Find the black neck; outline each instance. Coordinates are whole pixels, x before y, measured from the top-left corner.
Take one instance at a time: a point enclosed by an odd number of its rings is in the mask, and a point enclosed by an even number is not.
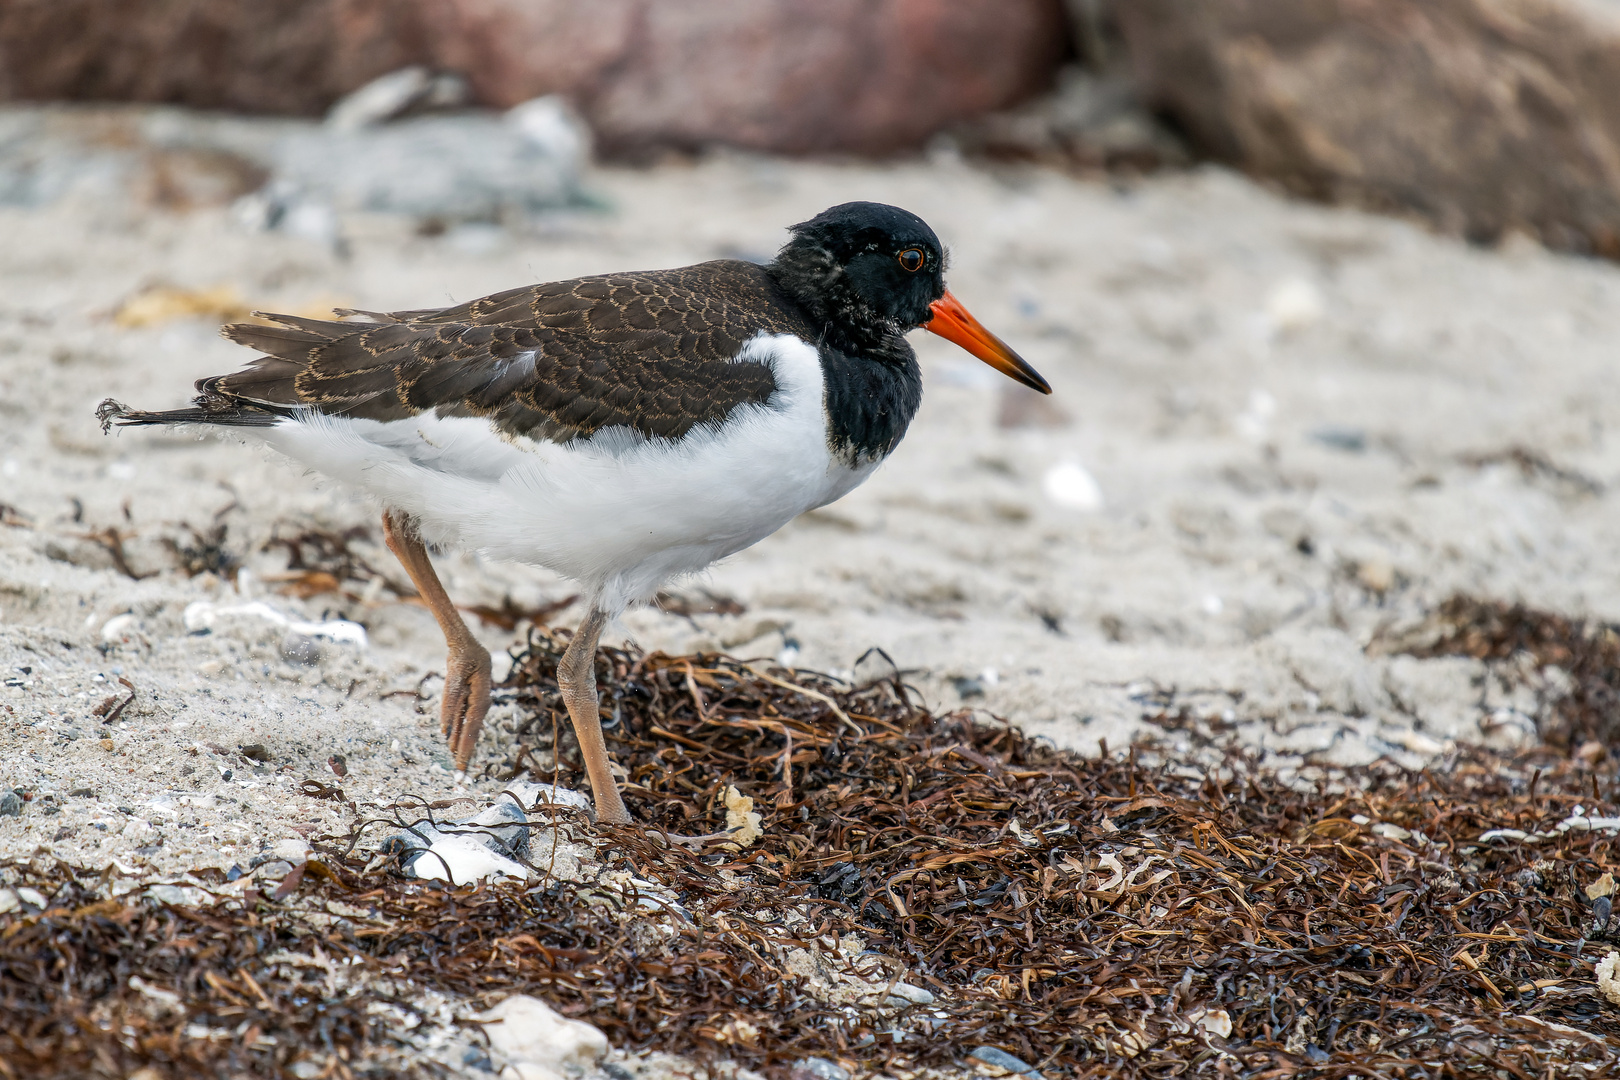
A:
[[[875,362],[860,356],[852,357],[823,343],[820,354],[825,383],[824,406],[828,423],[829,449],[845,464],[852,467],[877,462],[891,453],[904,435],[919,406],[922,393],[920,369],[908,345],[901,341],[906,353],[903,361]]]
[[[879,461],[892,451],[904,435],[919,406],[922,392],[920,368],[904,333],[910,329],[880,315],[851,288],[839,262],[830,250],[802,234],[790,242],[766,269],[781,291],[804,312],[815,329],[824,374],[829,446],[837,457],[851,467]]]

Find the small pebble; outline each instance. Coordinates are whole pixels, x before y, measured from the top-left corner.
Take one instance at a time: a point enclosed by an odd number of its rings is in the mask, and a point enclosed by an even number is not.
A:
[[[342,754],[332,754],[328,760],[328,764],[332,772],[337,776],[341,778],[347,775],[346,757]]]
[[[24,801],[14,790],[6,790],[0,797],[0,817],[7,816],[20,817],[23,811]]]
[[[113,740],[109,738],[104,738],[98,741],[103,751],[112,752],[115,748]]]
[[[902,982],[894,985],[890,991],[891,997],[900,999],[905,1002],[920,1005],[932,1005],[935,1000],[935,995],[926,989]]]
[[[313,637],[295,632],[289,632],[284,637],[280,645],[280,652],[283,658],[290,663],[301,666],[314,666],[319,662],[321,655],[321,646]]]
[[[969,1057],[987,1066],[1016,1074],[1038,1076],[1033,1067],[1010,1054],[995,1047],[983,1046],[970,1051]]]
[[[251,760],[267,763],[272,760],[271,752],[264,744],[257,743],[240,746],[239,751],[242,756]]]

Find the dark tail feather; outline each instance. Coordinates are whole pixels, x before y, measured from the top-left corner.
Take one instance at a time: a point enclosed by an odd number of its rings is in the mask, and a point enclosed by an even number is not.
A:
[[[292,410],[280,410],[218,395],[205,394],[194,399],[194,408],[154,412],[133,410],[111,398],[105,399],[97,408],[95,414],[105,434],[115,422],[120,426],[191,424],[197,423],[238,427],[267,427],[290,415]]]

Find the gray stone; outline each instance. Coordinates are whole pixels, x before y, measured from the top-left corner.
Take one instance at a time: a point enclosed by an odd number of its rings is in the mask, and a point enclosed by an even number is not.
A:
[[[318,663],[321,657],[321,647],[317,640],[305,634],[289,632],[282,639],[279,649],[282,657],[290,663],[301,666],[313,666]]]
[[[935,995],[926,989],[912,985],[908,983],[901,982],[895,984],[890,991],[891,999],[898,999],[906,1004],[925,1005],[932,1005],[935,1000]]]
[[[1011,1073],[1039,1078],[1041,1074],[1028,1064],[1008,1053],[995,1047],[984,1046],[976,1048],[970,1052],[969,1057],[987,1066]]]
[[[834,1062],[821,1057],[805,1057],[793,1063],[790,1074],[791,1080],[850,1080],[850,1073]]]
[[[7,816],[20,817],[26,802],[13,790],[5,790],[0,796],[0,817]]]
[[[207,116],[170,107],[20,106],[0,108],[0,205],[39,206],[63,200],[176,208],[232,205],[233,218],[249,228],[279,230],[338,247],[342,242],[342,215],[358,212],[396,213],[451,224],[468,221],[511,223],[580,201],[579,176],[590,148],[590,134],[559,98],[545,98],[502,113],[472,111],[407,117],[393,122],[342,126],[254,117]],[[62,561],[96,560],[94,546],[57,544]]]

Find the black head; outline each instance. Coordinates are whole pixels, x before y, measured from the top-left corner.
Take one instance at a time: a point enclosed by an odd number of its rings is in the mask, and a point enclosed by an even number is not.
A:
[[[944,294],[945,254],[936,234],[921,218],[900,208],[873,202],[850,202],[829,209],[806,222],[791,227],[793,237],[778,259],[811,256],[826,273],[824,289],[854,306],[845,315],[874,317],[902,333],[929,321],[931,304]]]
[[[792,236],[768,269],[780,285],[822,326],[828,344],[847,353],[881,359],[911,355],[902,335],[921,326],[944,336],[1013,378],[1048,394],[1051,388],[1031,367],[974,319],[944,288],[945,251],[934,231],[916,215],[894,206],[871,202],[852,202],[835,206],[791,228]]]
[[[864,351],[882,340],[902,334],[929,321],[931,304],[943,295],[944,250],[933,230],[917,216],[894,206],[869,202],[852,202],[830,208],[810,220],[791,227],[792,236],[771,266],[781,284],[837,336],[850,339],[839,346]]]

